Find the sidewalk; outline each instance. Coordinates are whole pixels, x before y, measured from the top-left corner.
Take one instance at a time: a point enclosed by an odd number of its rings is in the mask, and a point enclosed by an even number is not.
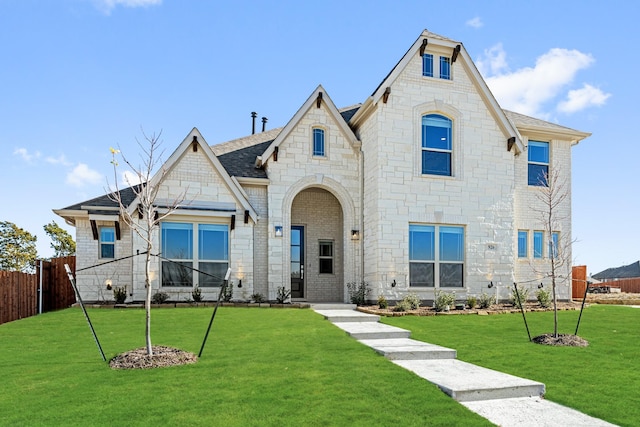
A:
[[[355,306],[346,304],[318,304],[311,307],[317,312],[363,344],[368,346],[394,363],[437,385],[441,390],[471,410],[500,426],[614,426],[609,423],[544,399],[545,385],[541,383],[481,367],[457,360],[455,350],[411,339],[409,331],[392,326],[379,323],[379,316],[355,311]]]

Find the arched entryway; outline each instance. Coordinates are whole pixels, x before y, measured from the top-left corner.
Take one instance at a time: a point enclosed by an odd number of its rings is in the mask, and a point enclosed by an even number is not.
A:
[[[291,207],[290,262],[292,299],[313,302],[342,302],[344,298],[344,222],[342,206],[336,197],[328,191],[321,188],[312,187],[300,191],[295,197]]]

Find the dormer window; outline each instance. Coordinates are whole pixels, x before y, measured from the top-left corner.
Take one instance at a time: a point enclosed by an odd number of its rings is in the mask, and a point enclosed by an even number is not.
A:
[[[440,78],[446,80],[451,80],[451,71],[450,58],[448,57],[440,56]]]
[[[325,133],[323,129],[317,128],[313,128],[313,156],[320,157],[325,157]]]
[[[423,76],[429,77],[433,77],[433,55],[431,54],[426,54],[426,52],[423,56]]]

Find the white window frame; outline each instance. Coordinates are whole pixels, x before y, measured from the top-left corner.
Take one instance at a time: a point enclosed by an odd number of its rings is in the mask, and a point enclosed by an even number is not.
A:
[[[409,245],[411,245],[411,230],[412,226],[418,226],[433,227],[433,231],[434,237],[432,251],[433,249],[433,260],[421,260],[411,259],[411,254],[412,250],[410,247],[408,252],[409,264],[409,284],[410,288],[443,289],[448,289],[452,290],[459,289],[464,289],[466,281],[466,248],[467,242],[466,231],[466,227],[462,225],[437,224],[409,223],[409,233],[408,237]],[[462,260],[445,260],[441,251],[441,228],[459,228],[462,232]],[[420,264],[433,264],[433,286],[423,286],[411,285],[411,263]],[[441,286],[440,280],[441,266],[447,264],[462,264],[461,282],[461,286]]]
[[[328,143],[327,145],[328,137],[328,132],[326,128],[322,126],[315,125],[311,129],[311,154],[313,158],[324,159],[328,157]],[[316,130],[322,131],[323,139],[323,154],[316,154],[315,145],[315,136]]]
[[[115,259],[116,255],[115,251],[116,233],[115,226],[100,226],[99,229],[99,259]],[[113,256],[109,257],[103,257],[103,245],[108,246],[113,246]],[[112,235],[113,237],[113,241],[103,241],[103,230],[109,229],[113,231]]]

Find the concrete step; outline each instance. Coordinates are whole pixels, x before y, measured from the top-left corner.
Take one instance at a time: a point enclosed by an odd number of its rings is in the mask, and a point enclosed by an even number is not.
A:
[[[377,352],[390,360],[421,360],[444,359],[456,359],[456,350],[415,340],[403,338],[405,339],[370,339],[360,340],[360,342],[372,348]]]
[[[358,307],[356,304],[336,303],[312,303],[311,308],[316,311],[321,310],[354,310]]]
[[[545,384],[492,370],[454,359],[443,359],[441,360],[393,360],[394,363],[415,373],[419,376],[435,384],[444,392],[459,402],[525,397],[542,396],[545,391]]]
[[[544,399],[540,397],[526,397],[522,398],[500,399],[482,401],[462,402],[463,405],[497,425],[503,426],[536,427],[575,426],[606,427],[615,425],[593,417],[575,410]]]
[[[358,340],[369,339],[380,339],[403,338],[410,338],[410,331],[396,327],[375,322],[338,322],[333,324],[348,333],[352,337]]]
[[[316,309],[315,311],[323,316],[328,320],[333,323],[352,322],[379,322],[380,316],[359,312],[354,310],[334,309],[322,309],[320,310]]]

